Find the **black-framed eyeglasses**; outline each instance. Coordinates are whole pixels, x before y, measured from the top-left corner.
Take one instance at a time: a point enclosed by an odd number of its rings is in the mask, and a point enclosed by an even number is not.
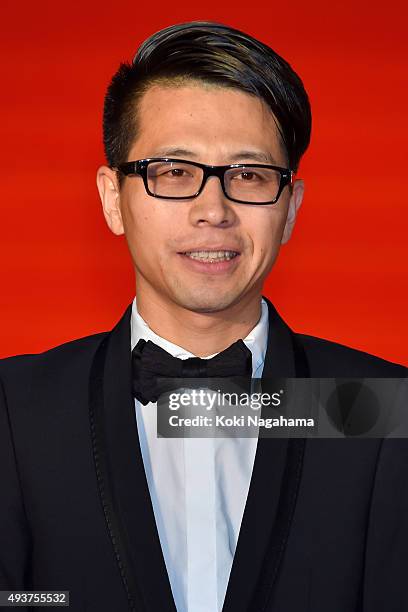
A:
[[[195,198],[202,192],[207,180],[211,176],[217,176],[220,180],[221,186],[225,197],[234,202],[253,205],[272,204],[277,202],[285,186],[293,183],[294,171],[273,165],[253,164],[234,164],[218,166],[204,164],[196,162],[172,158],[148,158],[135,161],[126,162],[113,169],[119,171],[127,176],[138,175],[142,177],[147,194],[157,198],[180,200]]]

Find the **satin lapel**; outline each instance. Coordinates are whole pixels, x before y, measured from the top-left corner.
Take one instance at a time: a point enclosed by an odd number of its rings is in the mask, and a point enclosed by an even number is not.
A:
[[[105,338],[99,348],[94,360],[90,380],[90,418],[95,464],[101,500],[113,549],[129,602],[129,609],[139,612],[176,612],[155,521],[138,438],[134,402],[131,390],[130,305],[116,327]]]
[[[303,454],[304,440],[260,438],[258,442],[253,471],[228,587],[222,612],[258,612],[264,609],[270,599],[283,555],[293,514],[300,477]],[[262,378],[308,376],[304,355],[293,334],[277,313],[270,301],[265,298],[269,309],[269,321],[268,344]]]

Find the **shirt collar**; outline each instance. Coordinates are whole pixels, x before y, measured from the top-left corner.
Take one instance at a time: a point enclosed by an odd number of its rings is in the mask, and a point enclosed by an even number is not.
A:
[[[163,338],[157,334],[151,329],[138,312],[137,307],[136,296],[132,302],[131,325],[131,348],[132,350],[140,339],[149,340],[165,350],[174,357],[185,359],[196,356],[185,349]],[[246,346],[251,350],[252,356],[252,377],[255,378],[261,375],[260,369],[264,362],[267,347],[268,333],[268,306],[264,299],[261,300],[261,317],[256,325],[243,340]],[[210,358],[219,353],[215,353],[204,358]]]

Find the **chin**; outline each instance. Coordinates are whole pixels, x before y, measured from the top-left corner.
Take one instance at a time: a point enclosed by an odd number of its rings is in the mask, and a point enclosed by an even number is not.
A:
[[[212,295],[204,295],[203,291],[197,293],[197,295],[190,294],[181,296],[182,295],[175,296],[176,303],[183,308],[190,311],[200,313],[209,313],[218,312],[226,309],[236,302],[238,296],[234,295],[220,295],[220,293]]]

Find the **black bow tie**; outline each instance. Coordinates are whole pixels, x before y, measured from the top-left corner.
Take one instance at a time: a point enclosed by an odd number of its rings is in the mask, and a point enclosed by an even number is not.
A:
[[[210,359],[203,359],[195,357],[183,360],[172,356],[166,351],[152,342],[140,339],[132,352],[133,380],[133,396],[144,405],[150,402],[157,402],[161,392],[157,384],[157,378],[207,378],[230,377],[250,377],[252,373],[252,354],[243,341],[239,340],[223,351]]]

